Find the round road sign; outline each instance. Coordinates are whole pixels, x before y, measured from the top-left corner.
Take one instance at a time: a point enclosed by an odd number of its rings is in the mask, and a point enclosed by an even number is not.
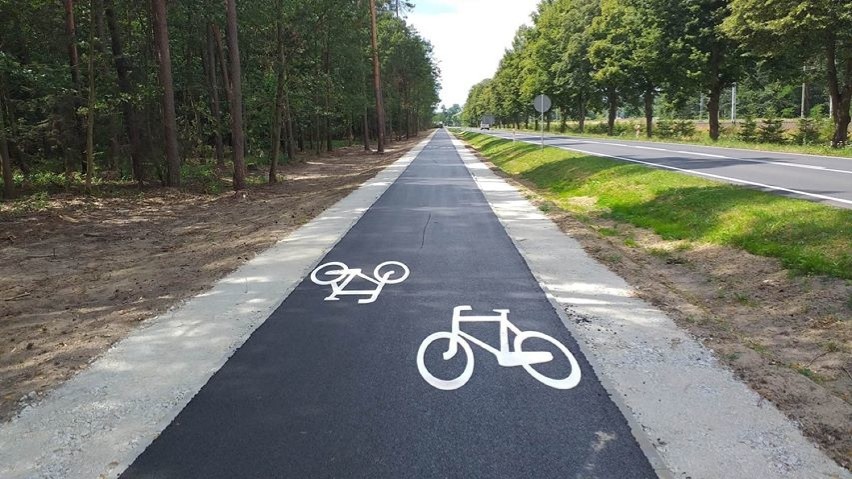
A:
[[[552,105],[551,99],[547,95],[541,94],[543,95],[539,95],[535,98],[533,103],[535,108],[537,112],[543,113],[549,111]]]

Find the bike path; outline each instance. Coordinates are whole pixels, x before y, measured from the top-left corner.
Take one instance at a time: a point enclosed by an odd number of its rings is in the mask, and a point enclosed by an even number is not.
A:
[[[385,260],[406,263],[411,274],[405,282],[386,286],[373,304],[358,304],[356,296],[341,296],[339,301],[323,301],[332,291],[306,278],[216,374],[124,474],[125,478],[340,477],[599,477],[642,478],[656,476],[618,408],[608,396],[464,166],[446,132],[440,130],[413,163],[321,262],[339,261],[368,273]],[[471,379],[457,390],[440,390],[427,383],[417,368],[417,352],[425,338],[436,332],[451,331],[454,307],[471,304],[471,315],[490,316],[496,308],[510,309],[508,320],[518,328],[550,335],[574,353],[583,376],[576,388],[561,390],[542,384],[521,367],[500,367],[495,356],[472,342],[474,365]],[[447,342],[427,350],[425,362],[436,375],[451,378],[463,369],[464,349],[447,362],[440,358]],[[525,342],[523,350],[550,351],[556,359],[535,369],[553,377],[566,376],[571,369],[559,350],[536,338]],[[499,347],[498,323],[464,324],[463,330],[494,347]]]

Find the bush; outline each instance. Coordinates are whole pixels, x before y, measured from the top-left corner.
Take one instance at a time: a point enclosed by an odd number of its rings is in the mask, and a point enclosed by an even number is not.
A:
[[[196,185],[200,187],[201,191],[207,194],[217,194],[222,192],[225,188],[225,184],[223,183],[216,170],[215,164],[210,163],[206,164],[196,165],[185,163],[181,169],[181,177],[185,180],[187,185]]]
[[[739,130],[738,137],[741,141],[748,142],[756,142],[758,138],[757,131],[757,126],[756,122],[752,116],[747,116]]]
[[[606,122],[598,122],[598,123],[587,125],[587,132],[593,134],[608,134],[608,127]]]
[[[672,122],[668,120],[660,119],[657,124],[655,131],[655,136],[662,138],[670,138],[674,136],[674,131],[672,126]]]
[[[694,136],[696,130],[695,125],[691,120],[676,120],[673,125],[673,134],[680,138],[690,138]]]
[[[820,129],[815,119],[809,118],[801,118],[798,123],[798,129],[793,138],[795,143],[805,145],[817,143],[820,139]]]
[[[761,143],[784,143],[784,134],[782,120],[770,117],[763,120],[758,132],[758,141]]]

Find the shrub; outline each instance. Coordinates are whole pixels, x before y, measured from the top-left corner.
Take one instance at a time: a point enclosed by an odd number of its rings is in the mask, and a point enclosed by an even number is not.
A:
[[[695,125],[691,120],[676,120],[673,125],[673,132],[677,137],[682,138],[690,138],[694,136],[696,130]]]
[[[662,138],[670,138],[674,136],[674,132],[671,121],[662,119],[657,122],[655,132],[655,136]]]
[[[197,185],[205,194],[217,194],[224,190],[225,186],[217,172],[214,164],[210,163],[206,164],[196,165],[185,163],[182,167],[181,177],[185,179],[187,185]]]
[[[784,134],[782,120],[772,117],[768,117],[763,120],[758,132],[758,141],[762,143],[784,143]]]
[[[606,122],[599,122],[587,126],[587,132],[593,134],[608,134],[608,127]]]
[[[815,119],[809,118],[803,118],[798,121],[798,129],[793,138],[795,143],[805,145],[819,142],[820,138],[820,129]]]
[[[757,126],[756,122],[752,116],[747,116],[744,121],[742,125],[739,129],[738,137],[741,141],[748,142],[756,142],[758,138],[757,131]]]

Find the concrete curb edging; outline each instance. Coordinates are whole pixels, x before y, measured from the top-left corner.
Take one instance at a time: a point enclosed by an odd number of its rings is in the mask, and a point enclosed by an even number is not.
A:
[[[674,324],[665,314],[636,297],[627,283],[586,254],[578,242],[563,232],[533,205],[514,187],[499,177],[464,147],[464,143],[454,137],[453,142],[466,166],[538,281],[551,300],[603,383],[625,415],[644,451],[653,448],[649,459],[662,476],[701,478],[852,478],[852,474],[839,466],[802,435],[794,423],[718,363],[712,352]],[[657,456],[665,464],[661,469]]]
[[[0,426],[0,476],[6,479],[27,478],[98,478],[116,477],[130,465],[177,415],[209,379],[268,317],[404,171],[432,138],[434,132],[409,152],[321,214],[216,283],[213,288],[152,319],[115,345],[86,369],[52,391],[40,402],[24,409],[16,418]]]

